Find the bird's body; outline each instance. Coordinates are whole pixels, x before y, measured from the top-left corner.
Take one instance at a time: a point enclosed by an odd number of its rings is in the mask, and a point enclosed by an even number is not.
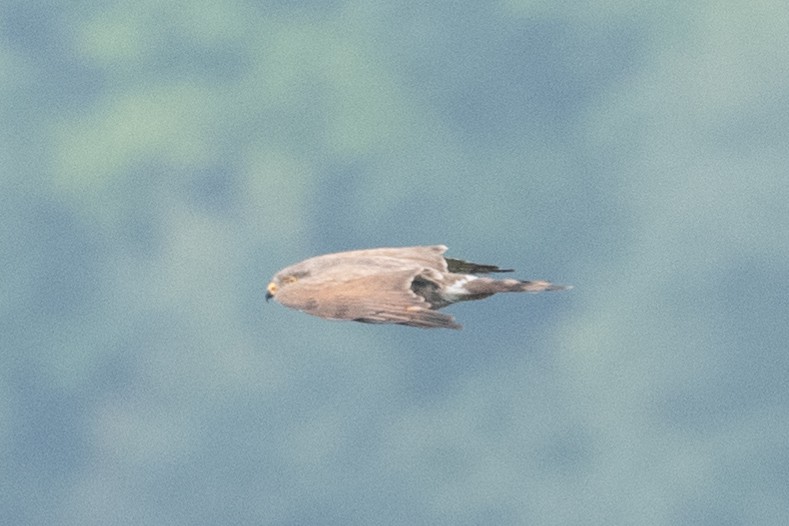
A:
[[[369,323],[393,323],[425,328],[462,328],[451,317],[436,310],[456,302],[481,299],[500,292],[539,292],[569,288],[544,281],[523,281],[512,279],[496,279],[478,275],[512,271],[491,265],[483,265],[444,257],[445,245],[395,248],[380,248],[336,253],[314,257],[283,269],[274,276],[267,289],[267,299],[274,297],[281,304],[323,318],[359,321]]]

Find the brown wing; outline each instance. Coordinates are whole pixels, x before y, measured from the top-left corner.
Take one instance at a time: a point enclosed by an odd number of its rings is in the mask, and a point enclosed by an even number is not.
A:
[[[395,271],[386,271],[373,275],[365,275],[344,279],[309,278],[300,280],[281,288],[276,297],[277,301],[284,305],[322,318],[359,321],[369,323],[393,323],[425,328],[460,328],[451,316],[430,309],[430,305],[424,299],[411,292],[410,284],[419,269],[410,269]]]
[[[386,248],[366,249],[328,254],[314,257],[302,262],[297,266],[306,266],[323,271],[336,266],[352,265],[358,269],[366,266],[386,270],[402,269],[410,266],[432,268],[443,272],[447,272],[447,265],[445,260],[442,256],[448,247],[441,245],[421,246]]]

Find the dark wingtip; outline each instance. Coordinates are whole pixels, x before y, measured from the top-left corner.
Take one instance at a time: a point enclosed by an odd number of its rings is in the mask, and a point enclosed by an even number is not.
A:
[[[457,259],[444,257],[449,271],[454,273],[477,274],[500,273],[514,272],[514,269],[502,269],[495,265],[479,264]]]

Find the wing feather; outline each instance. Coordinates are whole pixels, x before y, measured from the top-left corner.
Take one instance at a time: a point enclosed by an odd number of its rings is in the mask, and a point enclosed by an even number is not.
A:
[[[447,264],[442,255],[448,248],[442,245],[392,248],[382,248],[358,250],[322,255],[308,259],[279,271],[277,276],[318,273],[323,277],[340,275],[341,276],[350,271],[356,275],[364,273],[371,274],[376,274],[382,271],[404,270],[406,268],[431,268],[443,272],[447,272]]]
[[[322,274],[319,279],[306,278],[290,284],[280,290],[276,297],[277,301],[286,306],[323,318],[343,320],[354,320],[369,323],[393,323],[425,328],[461,328],[451,316],[431,310],[429,304],[421,297],[414,294],[410,287],[412,281],[420,269],[416,267],[405,270],[380,270],[376,273],[361,273],[357,275],[334,273],[332,277]]]

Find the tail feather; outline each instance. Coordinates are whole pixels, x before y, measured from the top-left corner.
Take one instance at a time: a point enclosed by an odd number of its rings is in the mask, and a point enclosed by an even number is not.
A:
[[[529,281],[524,281],[512,279],[508,279],[498,280],[490,278],[479,278],[465,283],[464,287],[469,294],[473,296],[487,296],[493,294],[504,292],[524,292],[537,293],[547,291],[551,291],[568,290],[570,286],[554,284],[550,282],[541,280]]]
[[[570,285],[562,285],[540,280],[541,281],[519,281],[519,287],[514,291],[520,291],[536,293],[546,291],[555,291],[568,290],[573,287]]]

